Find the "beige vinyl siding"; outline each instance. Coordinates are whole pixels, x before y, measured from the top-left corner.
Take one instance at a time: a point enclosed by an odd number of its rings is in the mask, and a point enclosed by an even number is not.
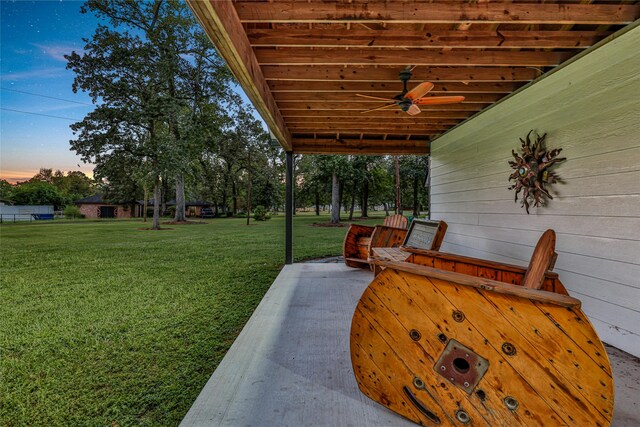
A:
[[[441,251],[506,262],[527,265],[535,244],[545,229],[556,230],[558,259],[555,269],[571,294],[582,300],[584,309],[604,341],[640,357],[640,26],[636,26],[500,103],[433,142],[431,161],[431,218],[446,220],[449,226]],[[568,159],[555,168],[563,182],[552,187],[553,200],[545,207],[530,208],[530,216],[514,200],[514,192],[509,190],[511,150],[520,148],[519,139],[532,129],[547,134],[548,148],[563,148],[561,155]]]

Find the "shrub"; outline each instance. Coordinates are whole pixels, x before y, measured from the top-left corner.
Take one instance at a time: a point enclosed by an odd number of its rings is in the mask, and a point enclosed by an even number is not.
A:
[[[254,210],[253,216],[255,221],[265,221],[271,218],[270,214],[268,212],[264,206],[258,205]]]
[[[63,210],[63,214],[65,218],[83,218],[84,216],[78,207],[74,205],[66,205]]]

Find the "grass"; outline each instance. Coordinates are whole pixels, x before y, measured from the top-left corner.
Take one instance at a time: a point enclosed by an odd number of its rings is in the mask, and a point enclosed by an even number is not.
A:
[[[246,226],[244,219],[216,219],[200,225],[166,226],[173,228],[160,231],[141,230],[145,225],[139,221],[11,224],[0,226],[0,425],[10,426],[37,425],[119,426],[132,425],[177,425],[183,417],[279,272],[284,256],[284,217]],[[297,260],[340,254],[345,228],[312,227],[311,223],[328,220],[305,214],[294,217],[294,255]],[[363,223],[380,223],[378,218]]]

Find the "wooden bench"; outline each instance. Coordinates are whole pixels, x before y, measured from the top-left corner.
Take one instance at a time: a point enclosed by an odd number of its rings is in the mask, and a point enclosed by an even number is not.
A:
[[[381,247],[372,245],[369,258],[369,262],[376,276],[382,269],[380,266],[375,265],[373,261],[379,260],[394,261],[405,261],[412,254],[406,249],[415,248],[436,251],[440,248],[448,225],[443,221],[424,220],[414,219],[411,224],[404,240],[400,247]]]
[[[351,225],[345,237],[343,248],[343,253],[346,265],[350,267],[361,268],[369,268],[369,259],[372,247],[396,247],[402,244],[405,239],[407,232],[407,219],[401,215],[393,215],[385,218],[383,225],[379,225],[374,227],[354,224]]]
[[[568,295],[567,291],[559,279],[557,273],[551,271],[554,266],[557,255],[554,250],[555,246],[555,231],[547,230],[540,238],[534,251],[528,267],[507,264],[481,259],[406,246],[396,249],[374,249],[374,254],[380,255],[371,260],[376,274],[385,267],[375,263],[379,261],[406,262],[437,269],[500,282],[532,289],[539,289],[559,294]]]

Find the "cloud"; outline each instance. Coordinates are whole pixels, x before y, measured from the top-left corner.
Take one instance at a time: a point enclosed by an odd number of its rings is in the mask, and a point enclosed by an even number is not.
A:
[[[66,68],[44,68],[34,70],[14,72],[5,73],[0,76],[0,81],[17,81],[21,80],[42,78],[53,77],[58,77],[66,75]]]
[[[46,45],[31,43],[34,46],[40,49],[46,55],[56,60],[63,62],[67,62],[64,56],[69,54],[74,50],[79,53],[83,51],[72,45],[68,44],[58,44]]]

